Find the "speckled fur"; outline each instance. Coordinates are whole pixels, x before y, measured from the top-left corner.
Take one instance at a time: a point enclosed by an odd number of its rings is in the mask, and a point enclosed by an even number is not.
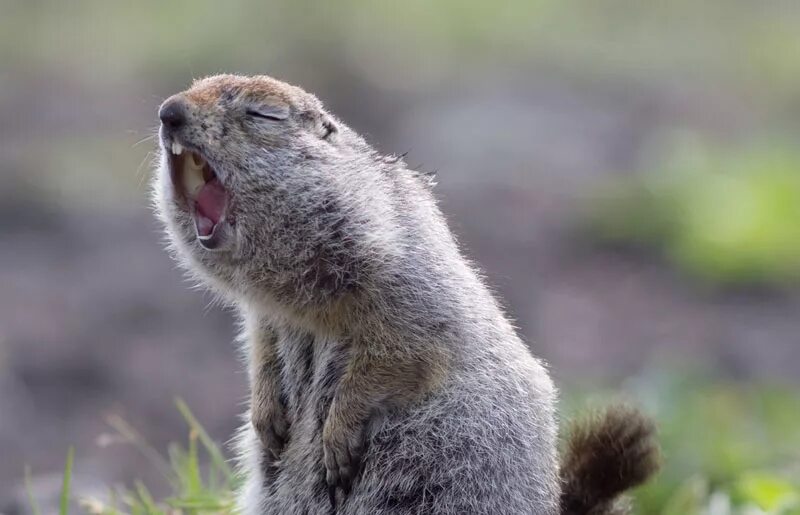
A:
[[[475,270],[462,255],[437,206],[427,177],[407,168],[400,158],[380,155],[359,136],[327,112],[313,95],[269,77],[220,76],[199,80],[176,98],[187,106],[190,123],[174,136],[186,147],[203,153],[232,197],[227,214],[232,221],[233,246],[223,251],[207,251],[197,242],[191,218],[175,194],[164,154],[154,184],[156,210],[167,227],[172,251],[189,273],[239,309],[251,383],[251,408],[237,443],[246,482],[239,499],[243,514],[331,514],[331,491],[339,514],[558,514],[560,489],[556,451],[555,390],[545,368],[529,352]],[[245,110],[261,106],[288,108],[290,117],[281,121],[254,119]],[[162,147],[171,139],[162,131]]]

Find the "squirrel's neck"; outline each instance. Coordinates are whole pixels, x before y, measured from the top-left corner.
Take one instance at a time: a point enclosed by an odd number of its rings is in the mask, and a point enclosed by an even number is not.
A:
[[[456,331],[462,326],[480,327],[482,321],[505,319],[494,298],[462,255],[429,188],[407,169],[393,169],[382,175],[383,201],[365,202],[366,209],[351,211],[346,218],[348,224],[320,240],[319,259],[307,260],[315,266],[324,262],[327,276],[315,268],[299,270],[293,282],[283,284],[280,297],[273,297],[269,291],[255,292],[255,308],[277,323],[329,335],[345,335],[390,333],[408,338],[422,337],[445,328]],[[486,331],[510,331],[510,324],[498,328],[496,323]],[[347,240],[341,240],[340,234],[347,234]],[[324,276],[332,280],[319,281]]]
[[[273,301],[249,303],[247,309],[276,325],[306,331],[316,335],[344,339],[368,340],[377,345],[382,341],[393,342],[404,341],[410,346],[417,344],[423,346],[432,344],[433,340],[459,342],[465,339],[466,333],[480,332],[505,336],[513,335],[514,331],[510,323],[497,323],[506,319],[494,298],[453,244],[442,248],[419,246],[389,263],[354,290],[332,300],[323,306],[315,305],[306,309],[278,304]]]

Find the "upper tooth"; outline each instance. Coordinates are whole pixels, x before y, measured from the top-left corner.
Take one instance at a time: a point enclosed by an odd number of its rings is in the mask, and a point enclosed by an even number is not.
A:
[[[174,155],[180,155],[183,151],[183,147],[177,142],[172,142],[171,150]]]
[[[199,193],[200,189],[204,186],[206,181],[204,179],[200,168],[192,166],[190,159],[184,159],[183,162],[184,167],[183,172],[183,184],[186,191],[191,197],[195,197]]]

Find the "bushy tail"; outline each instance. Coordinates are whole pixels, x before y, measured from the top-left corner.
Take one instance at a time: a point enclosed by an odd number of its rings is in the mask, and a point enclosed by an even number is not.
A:
[[[573,423],[569,431],[561,467],[561,476],[563,487],[561,499],[561,515],[624,515],[629,513],[629,503],[620,495],[625,491],[646,482],[660,467],[660,451],[655,437],[656,431],[654,423],[637,409],[623,405],[616,405]]]

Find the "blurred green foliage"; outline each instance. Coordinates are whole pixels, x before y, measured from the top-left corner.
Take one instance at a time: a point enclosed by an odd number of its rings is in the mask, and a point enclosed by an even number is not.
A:
[[[800,511],[782,511],[791,507],[800,510],[797,496],[800,492],[800,484],[797,480],[800,469],[800,396],[793,392],[776,388],[754,387],[735,382],[705,385],[688,380],[662,389],[650,400],[659,423],[666,461],[666,466],[660,479],[639,492],[639,501],[644,513],[663,511],[667,513],[703,513],[702,507],[726,496],[732,506],[742,508],[753,504],[768,513],[800,513]],[[696,497],[680,511],[666,511],[689,491],[702,494]]]
[[[0,39],[0,58],[12,68],[71,70],[78,76],[105,82],[125,81],[140,75],[167,73],[184,79],[186,74],[217,72],[220,66],[247,72],[263,72],[266,64],[290,65],[299,54],[307,61],[294,63],[293,69],[323,65],[357,67],[378,81],[419,81],[459,69],[464,62],[491,61],[498,57],[510,63],[551,62],[558,67],[577,71],[582,76],[640,77],[645,72],[664,78],[687,73],[734,80],[740,89],[759,96],[792,95],[800,84],[800,62],[797,58],[799,20],[790,2],[770,1],[756,7],[747,2],[674,0],[670,2],[513,0],[497,5],[487,2],[448,0],[441,1],[365,2],[346,0],[338,2],[233,0],[224,4],[183,0],[168,3],[146,0],[134,3],[92,1],[68,2],[45,0],[37,2],[4,2]]]
[[[594,207],[591,220],[592,232],[601,241],[642,246],[659,251],[679,268],[712,284],[733,285],[765,284],[780,286],[800,280],[800,153],[784,148],[769,146],[744,150],[713,150],[696,145],[684,145],[673,153],[664,165],[652,171],[615,181]]]
[[[679,515],[738,515],[751,514],[800,515],[800,394],[788,387],[751,385],[734,381],[703,379],[700,374],[669,370],[638,377],[622,387],[657,421],[664,458],[663,469],[656,479],[635,493],[637,512],[644,514]],[[587,392],[576,391],[564,396],[565,412],[575,414],[584,409]],[[592,403],[605,404],[613,395],[608,392],[594,393]]]

